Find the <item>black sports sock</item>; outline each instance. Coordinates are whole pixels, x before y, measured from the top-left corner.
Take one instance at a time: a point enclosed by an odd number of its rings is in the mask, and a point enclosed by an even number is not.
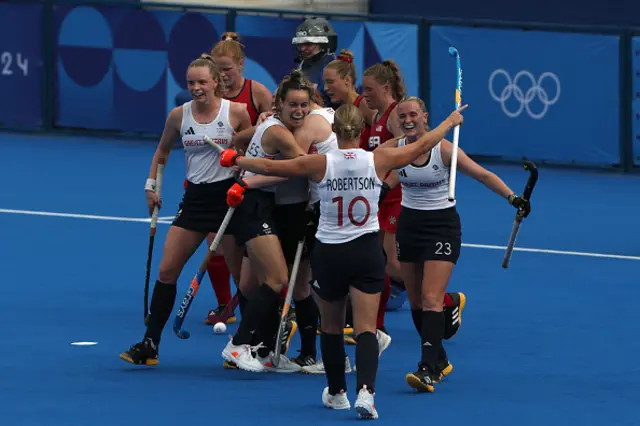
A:
[[[277,304],[276,304],[271,311],[267,312],[263,320],[260,324],[254,336],[258,337],[253,341],[257,343],[262,343],[262,347],[257,352],[260,357],[264,357],[268,356],[270,352],[275,350],[275,339],[276,339],[281,316]]]
[[[279,294],[274,291],[266,284],[261,284],[254,296],[250,298],[235,335],[233,338],[233,345],[251,344],[252,336],[260,326],[261,322],[265,319],[267,314],[275,311],[279,300]]]
[[[160,342],[163,329],[167,322],[171,314],[175,302],[177,289],[175,284],[167,284],[163,283],[158,280],[155,284],[152,296],[150,308],[150,313],[145,338],[150,338],[157,346]]]
[[[318,323],[318,308],[312,296],[311,296],[299,301],[295,301],[296,319],[301,339],[301,355],[311,355],[315,360],[316,354],[316,339]]]
[[[438,362],[441,363],[448,364],[448,357],[444,348],[444,345],[441,344],[440,346],[440,350],[438,354]]]
[[[357,383],[356,392],[360,391],[365,384],[369,392],[373,393],[375,389],[375,385],[378,366],[379,352],[378,342],[375,334],[371,332],[366,332],[358,335],[356,339],[356,354],[357,376]]]
[[[329,334],[321,332],[321,348],[322,358],[326,374],[330,394],[335,395],[343,390],[346,392],[345,362],[344,339],[344,334]]]
[[[422,316],[422,310],[420,309],[416,310],[412,309],[411,312],[412,319],[416,330],[421,337],[422,321],[423,321]]]
[[[238,303],[240,314],[243,315],[246,308],[249,302],[247,297],[238,289],[237,291],[238,297]]]
[[[421,332],[422,342],[422,350],[421,363],[433,367],[435,367],[441,351],[445,320],[443,311],[423,311],[422,316],[422,328]]]

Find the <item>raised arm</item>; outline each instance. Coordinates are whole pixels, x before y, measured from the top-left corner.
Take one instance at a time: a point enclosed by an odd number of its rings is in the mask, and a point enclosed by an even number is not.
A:
[[[378,147],[374,152],[374,157],[378,176],[384,177],[389,170],[394,170],[405,166],[416,160],[419,156],[431,150],[437,143],[443,139],[450,130],[457,125],[462,124],[463,118],[461,112],[468,107],[467,104],[454,112],[436,128],[426,133],[415,142],[404,146],[400,148],[386,148]]]
[[[323,155],[307,155],[288,160],[274,160],[262,158],[249,158],[236,154],[231,150],[225,150],[221,155],[221,164],[227,167],[235,165],[241,168],[251,172],[267,176],[294,177],[323,175],[326,167],[326,157]],[[236,157],[234,159],[228,157]]]
[[[458,168],[460,172],[470,177],[483,184],[489,189],[507,200],[513,206],[518,209],[523,211],[525,217],[527,217],[531,211],[530,201],[516,195],[502,180],[499,176],[481,166],[471,159],[462,149],[458,148]],[[450,165],[453,148],[453,144],[445,140],[442,143],[441,154],[443,163],[447,166]]]

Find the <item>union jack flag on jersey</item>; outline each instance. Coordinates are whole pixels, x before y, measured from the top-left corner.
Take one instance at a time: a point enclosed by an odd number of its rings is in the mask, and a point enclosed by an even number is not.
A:
[[[356,154],[352,152],[346,152],[344,153],[343,154],[345,159],[354,159],[356,158]]]

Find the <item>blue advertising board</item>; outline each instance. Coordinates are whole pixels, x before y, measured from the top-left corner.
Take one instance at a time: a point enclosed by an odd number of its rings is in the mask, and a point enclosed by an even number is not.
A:
[[[454,94],[456,79],[455,60],[447,54],[449,46],[455,46],[460,51],[463,73],[462,101],[469,104],[460,136],[460,146],[466,153],[515,160],[525,158],[552,163],[607,166],[620,164],[619,135],[619,38],[615,36],[457,27],[434,26],[431,30],[430,55],[431,95],[431,123],[435,124],[446,117],[454,107]]]
[[[41,40],[42,16],[43,6],[38,4],[1,3],[0,8],[0,126],[32,129],[41,127],[43,123],[42,114],[42,92],[43,70]]]
[[[633,115],[632,120],[632,129],[633,161],[634,166],[640,166],[640,37],[634,37],[632,40],[632,72],[633,84],[632,88],[633,92],[632,99],[632,111]]]
[[[55,98],[54,121],[56,126],[160,134],[163,129],[167,114],[176,104],[176,96],[186,88],[186,70],[191,61],[210,51],[225,29],[225,15],[161,10],[145,10],[124,6],[84,6],[60,5],[54,9],[54,31],[57,36],[54,44],[55,64],[54,94]]]

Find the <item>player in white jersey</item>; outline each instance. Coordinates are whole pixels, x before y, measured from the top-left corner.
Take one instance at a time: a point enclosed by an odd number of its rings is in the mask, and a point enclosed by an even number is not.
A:
[[[311,268],[309,255],[313,247],[314,236],[318,218],[314,214],[312,206],[319,202],[317,183],[305,177],[290,178],[289,182],[302,181],[306,182],[309,189],[303,205],[296,205],[295,212],[280,211],[278,220],[297,225],[295,231],[297,237],[288,244],[293,244],[298,239],[305,238],[305,248],[303,252],[293,293],[293,297],[297,325],[300,335],[301,343],[300,354],[293,361],[300,365],[303,372],[314,372],[307,369],[318,369],[316,344],[319,315],[318,308],[310,290]],[[335,111],[331,108],[326,108],[321,105],[322,97],[316,96],[309,114],[305,119],[303,126],[295,131],[294,135],[303,149],[312,154],[318,153],[323,154],[338,148],[336,136],[332,129]],[[291,206],[281,206],[290,210]]]
[[[359,137],[364,120],[357,107],[346,103],[336,111],[333,128],[337,136],[339,149],[331,151],[324,155],[310,155],[283,161],[274,161],[264,158],[248,158],[240,156],[231,148],[221,153],[221,164],[228,167],[235,166],[257,173],[280,176],[310,176],[318,185],[321,215],[314,249],[311,258],[314,275],[313,287],[321,313],[321,350],[328,383],[322,394],[323,405],[336,409],[349,409],[351,405],[348,399],[344,363],[345,356],[343,332],[347,295],[351,297],[356,334],[357,396],[355,407],[361,418],[378,418],[374,403],[374,394],[378,363],[378,342],[376,338],[376,319],[381,292],[384,287],[385,265],[377,213],[382,180],[388,172],[405,166],[430,149],[454,126],[462,123],[461,111],[456,111],[438,127],[415,143],[398,149],[378,149],[373,152],[367,152],[359,148]]]
[[[233,220],[237,244],[246,246],[252,270],[258,278],[259,286],[255,291],[240,289],[249,300],[236,333],[223,350],[222,355],[224,359],[247,371],[257,371],[272,370],[271,353],[260,351],[255,358],[252,354],[264,348],[271,349],[278,324],[276,314],[280,299],[279,294],[288,281],[288,269],[278,237],[278,231],[274,218],[276,185],[249,190],[243,183],[236,183],[228,190],[227,203],[237,208]],[[281,82],[278,91],[279,112],[258,126],[246,150],[246,156],[257,158],[294,158],[305,154],[292,134],[293,130],[303,125],[304,119],[308,113],[314,90],[312,84],[304,78],[300,71],[295,70]],[[300,371],[298,365],[281,356],[278,368],[272,371]],[[242,179],[256,174],[252,171],[242,170]]]
[[[450,373],[452,369],[442,344],[443,337],[450,324],[446,323],[442,303],[451,274],[460,254],[461,242],[461,226],[455,203],[448,200],[449,169],[453,145],[443,139],[429,151],[417,158],[414,162],[397,170],[402,187],[402,210],[398,221],[397,240],[398,255],[415,326],[421,337],[421,358],[417,371],[406,375],[407,383],[416,390],[431,392],[442,377]],[[427,119],[428,115],[424,103],[419,98],[409,97],[398,104],[398,117],[406,137],[389,141],[382,146],[403,148],[411,145],[428,133]],[[511,205],[528,213],[530,209],[529,202],[517,196],[499,177],[480,166],[458,149],[458,170],[482,183],[494,192],[508,200]]]
[[[219,152],[207,144],[202,137],[206,135],[225,148],[230,146],[233,133],[250,127],[251,123],[245,106],[222,99],[220,74],[212,58],[208,55],[203,55],[190,64],[187,70],[188,87],[193,100],[175,108],[170,112],[160,141],[152,162],[150,175],[145,186],[148,207],[150,215],[155,207],[162,203],[154,191],[158,159],[167,160],[175,140],[181,137],[184,146],[188,184],[176,217],[167,234],[158,277],[153,290],[147,329],[143,340],[121,354],[119,358],[134,364],[156,365],[158,361],[158,347],[163,329],[172,311],[176,295],[176,284],[183,267],[202,242],[208,237],[212,240],[219,228],[227,209],[225,202],[226,193],[233,183],[232,171],[219,165]],[[229,268],[236,277],[239,272],[239,253],[231,235],[225,235],[222,241]]]

